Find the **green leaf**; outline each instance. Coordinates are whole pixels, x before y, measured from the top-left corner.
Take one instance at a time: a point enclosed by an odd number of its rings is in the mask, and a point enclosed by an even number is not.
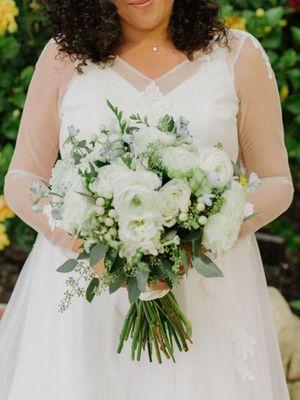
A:
[[[181,243],[193,242],[191,241],[201,238],[202,233],[202,229],[198,229],[196,230],[190,231],[186,231],[188,232],[184,234],[183,232],[182,237]]]
[[[75,259],[70,259],[64,263],[58,268],[57,269],[58,272],[64,273],[68,273],[74,270],[78,264],[78,261]]]
[[[95,277],[91,280],[91,281],[86,291],[86,299],[91,303],[93,299],[95,296],[97,289],[99,288],[100,282],[99,278]]]
[[[292,113],[298,115],[300,108],[300,93],[296,93],[294,94],[289,96],[286,101],[285,104],[285,108]]]
[[[172,280],[173,279],[176,277],[176,273],[174,272],[172,268],[172,264],[165,258],[161,258],[159,261],[160,267],[160,269],[163,274],[163,276]]]
[[[294,67],[297,61],[297,56],[298,58],[296,51],[293,49],[289,49],[285,51],[281,57],[281,58],[278,65],[280,68],[285,69],[289,68]]]
[[[139,290],[143,292],[144,291],[146,291],[147,282],[149,277],[149,268],[147,264],[143,262],[138,263],[138,267],[136,277],[138,284]]]
[[[83,260],[89,258],[90,254],[84,251],[85,252],[80,253],[78,257],[77,256],[77,260]]]
[[[299,300],[295,300],[291,302],[290,301],[290,305],[293,309],[297,310],[300,310],[300,298]]]
[[[128,280],[127,287],[128,295],[130,303],[131,304],[137,301],[139,296],[141,292],[138,285],[137,279],[133,277],[129,277]]]
[[[188,260],[187,256],[186,251],[182,246],[180,249],[180,255],[183,267],[184,267],[184,272],[185,270],[186,275],[188,275]]]
[[[296,44],[300,44],[300,28],[298,27],[293,26],[291,29],[293,37],[294,40]]]
[[[191,260],[193,266],[196,270],[199,273],[203,276],[208,278],[217,277],[223,277],[223,273],[222,272],[218,267],[210,258],[203,254],[201,256],[197,257],[192,256]]]
[[[201,240],[199,239],[195,240],[193,240],[192,245],[192,251],[194,256],[196,257],[200,257],[202,255],[200,251],[201,247]]]
[[[285,13],[285,9],[282,7],[275,7],[268,9],[266,12],[266,17],[268,18],[268,22],[271,27],[275,27],[280,21],[284,15]]]
[[[125,279],[125,278],[124,274],[118,274],[114,280],[109,286],[109,293],[111,294],[118,290],[121,286]]]
[[[101,242],[97,244],[92,248],[90,256],[90,262],[91,266],[94,266],[99,262],[104,259],[105,256],[107,251],[107,246]]]
[[[126,260],[121,258],[117,257],[113,264],[112,265],[110,269],[110,272],[115,272],[122,268],[126,263]]]

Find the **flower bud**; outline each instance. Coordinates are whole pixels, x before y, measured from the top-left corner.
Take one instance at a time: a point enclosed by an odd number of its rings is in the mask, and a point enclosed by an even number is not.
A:
[[[200,216],[198,220],[199,224],[204,225],[205,225],[207,221],[207,217],[203,215],[201,216]]]

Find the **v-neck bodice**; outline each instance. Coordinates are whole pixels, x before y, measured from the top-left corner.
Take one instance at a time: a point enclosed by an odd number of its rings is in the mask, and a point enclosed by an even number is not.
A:
[[[193,61],[185,60],[156,79],[149,78],[118,56],[113,64],[101,68],[95,64],[88,62],[83,74],[74,76],[65,93],[60,105],[60,115],[61,129],[60,134],[61,152],[64,156],[67,150],[62,147],[68,133],[68,125],[74,125],[80,130],[80,134],[85,138],[97,132],[100,124],[107,124],[114,123],[114,116],[106,104],[107,98],[129,117],[132,113],[138,113],[142,116],[147,115],[150,122],[154,123],[163,115],[167,113],[177,116],[184,115],[190,122],[191,132],[197,140],[203,143],[214,145],[221,142],[234,161],[238,156],[238,141],[236,117],[238,110],[238,101],[231,72],[226,60],[228,49],[214,42],[211,53],[205,54],[201,52],[196,53]]]

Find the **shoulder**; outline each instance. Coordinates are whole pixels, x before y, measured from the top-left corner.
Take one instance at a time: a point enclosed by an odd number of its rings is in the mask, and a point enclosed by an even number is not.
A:
[[[234,59],[233,64],[239,63],[242,65],[247,66],[247,70],[250,71],[252,67],[265,69],[267,71],[269,78],[273,78],[273,72],[271,64],[268,56],[264,48],[258,39],[254,35],[249,32],[236,29],[228,29],[228,35],[229,51],[233,54],[232,58]]]
[[[69,55],[62,53],[59,48],[59,44],[55,40],[54,38],[50,38],[43,47],[35,65],[36,70],[44,72],[51,75],[62,76],[74,73],[76,65],[76,62],[72,61]]]

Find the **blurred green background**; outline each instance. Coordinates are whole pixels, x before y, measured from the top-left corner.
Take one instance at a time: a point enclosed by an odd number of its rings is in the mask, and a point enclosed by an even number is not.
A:
[[[219,0],[222,10],[222,15],[230,27],[247,30],[259,39],[267,52],[276,74],[282,102],[287,145],[296,191],[294,203],[288,212],[272,223],[263,228],[263,232],[273,236],[261,236],[260,241],[265,265],[273,267],[268,275],[271,284],[278,287],[295,309],[299,308],[300,290],[299,274],[300,266],[300,199],[299,195],[300,179],[300,34],[300,0],[239,0],[235,1]],[[9,260],[11,256],[24,252],[23,257],[30,250],[36,234],[9,211],[2,194],[4,179],[13,151],[27,88],[31,78],[37,58],[49,37],[45,25],[45,21],[37,2],[28,0],[0,0],[0,263]],[[6,300],[10,293],[2,295],[0,289],[0,302]],[[20,262],[17,256],[16,264]]]

